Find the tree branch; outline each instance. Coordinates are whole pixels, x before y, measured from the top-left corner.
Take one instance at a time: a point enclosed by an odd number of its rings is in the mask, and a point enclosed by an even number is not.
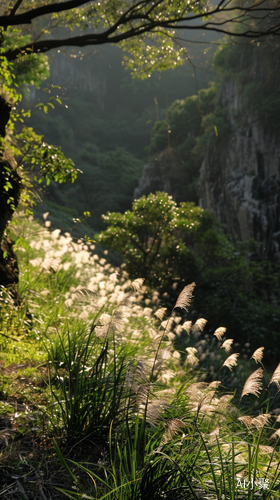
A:
[[[219,4],[207,13],[201,12],[193,15],[191,11],[186,15],[177,16],[160,20],[156,18],[150,19],[149,14],[165,0],[157,0],[147,13],[142,10],[150,4],[150,0],[140,0],[121,15],[113,25],[100,33],[95,33],[60,39],[54,39],[38,40],[21,47],[5,51],[4,56],[10,61],[15,60],[17,57],[33,53],[43,53],[64,46],[72,46],[81,47],[89,45],[99,45],[109,43],[116,43],[153,32],[161,28],[168,30],[200,30],[211,31],[236,37],[255,38],[272,35],[280,36],[280,1],[278,0],[274,9],[268,8],[266,0],[261,0],[256,4],[246,8],[235,4],[231,8],[232,0],[221,0]],[[77,7],[89,2],[89,0],[69,0],[62,3],[56,3],[37,8],[18,15],[0,16],[0,25],[6,27],[13,24],[22,24],[30,22],[34,18],[48,13],[59,12]],[[262,29],[245,25],[247,21],[251,21],[252,17],[260,20],[271,19],[274,23]],[[234,14],[234,17],[219,20],[218,15],[225,14]],[[232,30],[231,26],[240,24],[244,28],[238,32]],[[21,0],[17,0],[14,9],[21,4]],[[200,21],[197,25],[192,21]],[[208,19],[203,19],[206,14]],[[256,14],[262,14],[259,18]]]
[[[16,12],[20,6],[23,0],[17,0],[16,4],[14,6],[11,10],[10,14],[8,15],[13,16],[14,16]]]
[[[54,3],[33,9],[30,10],[18,15],[14,15],[17,9],[22,2],[22,0],[18,0],[16,3],[9,16],[0,16],[0,26],[9,26],[23,24],[30,24],[32,20],[38,17],[49,14],[61,12],[75,8],[76,8],[84,4],[89,3],[90,0],[69,0],[65,2],[61,3]]]

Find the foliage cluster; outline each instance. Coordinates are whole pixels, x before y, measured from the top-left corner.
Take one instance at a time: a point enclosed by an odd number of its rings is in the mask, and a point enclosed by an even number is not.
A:
[[[220,151],[225,145],[227,139],[231,131],[227,111],[216,106],[219,87],[213,84],[208,90],[204,89],[199,91],[197,96],[188,97],[183,100],[176,100],[168,109],[166,115],[166,119],[155,123],[153,130],[153,135],[150,148],[150,154],[154,156],[164,149],[169,145],[176,150],[181,165],[180,178],[176,185],[179,197],[182,200],[193,201],[197,202],[197,195],[195,186],[199,177],[199,169],[207,148],[214,147],[216,151]]]
[[[247,339],[255,348],[260,342],[266,346],[270,359],[275,357],[274,343],[277,342],[280,317],[279,306],[279,266],[270,262],[257,260],[257,247],[256,242],[236,243],[224,232],[214,216],[191,203],[182,202],[179,206],[165,193],[158,192],[134,201],[132,210],[124,213],[108,213],[102,218],[109,227],[99,235],[98,241],[110,249],[119,253],[126,264],[126,268],[132,278],[142,275],[149,285],[156,288],[165,294],[168,308],[174,301],[178,285],[194,281],[198,284],[191,313],[207,317],[213,331],[221,321],[229,328],[235,331],[237,340]]]
[[[280,103],[279,94],[277,90],[277,82],[279,79],[279,56],[272,43],[260,41],[240,46],[236,45],[220,47],[214,56],[212,65],[214,70],[216,71],[225,79],[229,78],[234,76],[239,94],[242,94],[242,106],[245,110],[241,117],[237,117],[242,123],[244,120],[244,116],[252,116],[254,120],[262,123],[267,131],[278,133],[280,129],[279,116]]]
[[[3,55],[5,48],[5,43],[15,43],[14,37],[9,37],[10,33],[5,36],[1,30],[0,37],[0,81],[2,85],[2,97],[9,105],[11,109],[7,130],[2,132],[1,143],[1,157],[8,160],[8,164],[4,168],[7,172],[5,184],[1,187],[4,193],[13,189],[10,179],[13,171],[20,172],[18,183],[21,189],[21,198],[29,212],[34,202],[32,195],[33,184],[31,180],[30,171],[36,168],[39,175],[39,182],[45,179],[48,185],[51,179],[61,183],[76,180],[77,172],[72,161],[66,158],[60,147],[54,147],[43,142],[42,137],[36,134],[32,128],[22,126],[26,117],[30,116],[30,112],[19,107],[23,96],[18,92],[18,85],[23,82],[37,85],[48,76],[48,65],[45,56],[32,56],[27,64],[18,64],[9,63]],[[11,208],[11,214],[15,210],[16,200],[11,195],[7,202]],[[54,108],[51,97],[48,103],[50,107]],[[45,105],[45,111],[47,112],[49,106]],[[15,65],[19,69],[16,75]]]

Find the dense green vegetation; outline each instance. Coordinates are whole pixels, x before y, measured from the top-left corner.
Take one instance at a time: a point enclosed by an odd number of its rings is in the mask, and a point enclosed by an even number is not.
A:
[[[75,164],[84,174],[79,174],[74,186],[68,187],[57,186],[53,183],[42,191],[43,205],[38,204],[34,212],[40,216],[48,210],[56,227],[72,228],[72,219],[81,216],[84,210],[90,211],[91,217],[87,222],[86,232],[105,229],[100,216],[108,211],[124,211],[131,208],[134,190],[137,186],[143,164],[147,161],[147,149],[153,133],[153,127],[158,118],[163,119],[169,102],[173,102],[177,98],[195,94],[195,80],[192,67],[187,62],[184,67],[167,71],[165,75],[155,72],[145,80],[132,79],[130,73],[121,66],[122,51],[115,47],[107,47],[94,51],[89,49],[83,50],[83,59],[78,58],[78,51],[68,51],[64,54],[55,54],[51,61],[50,68],[51,74],[48,80],[42,85],[47,91],[36,91],[36,99],[30,100],[26,95],[24,105],[32,108],[31,117],[25,121],[41,134],[48,143],[61,146],[73,160]],[[36,104],[47,100],[49,91],[51,96],[59,95],[63,106],[57,104],[45,114],[34,108]],[[199,84],[203,87],[207,85],[207,74],[197,70]],[[67,67],[70,77],[57,69],[63,64]],[[202,58],[197,49],[192,51],[198,64]],[[59,85],[61,89],[52,90],[51,84]],[[207,66],[209,62],[209,54],[202,62]],[[90,69],[94,64],[94,72]],[[114,169],[111,161],[115,161]]]
[[[279,305],[279,265],[268,261],[258,261],[252,259],[257,249],[257,244],[252,240],[245,243],[235,243],[230,236],[226,234],[214,216],[191,203],[182,202],[178,207],[168,194],[158,192],[133,202],[132,210],[124,213],[108,213],[102,217],[108,228],[96,237],[103,246],[119,253],[126,264],[126,268],[131,278],[144,277],[150,286],[157,289],[165,298],[165,305],[171,310],[176,299],[176,293],[187,283],[196,282],[196,294],[190,311],[191,317],[196,319],[198,315],[208,318],[209,327],[213,330],[221,323],[235,333],[235,338],[243,344],[249,342],[256,349],[260,343],[266,347],[267,363],[278,359],[278,350],[274,349],[278,339],[280,318]]]
[[[195,184],[206,147],[223,148],[231,131],[227,111],[219,104],[219,84],[175,102],[168,108],[165,95],[166,116],[154,96],[154,118],[139,96],[133,120],[123,105],[124,98],[134,100],[140,86],[125,82],[122,96],[113,94],[117,107],[112,115],[109,102],[98,110],[98,99],[75,95],[71,104],[58,115],[52,114],[54,101],[65,104],[67,97],[46,83],[47,100],[39,99],[38,106],[46,112],[38,121],[38,132],[45,132],[53,146],[49,146],[29,128],[19,132],[17,120],[27,119],[29,112],[14,115],[7,139],[9,150],[25,168],[23,201],[31,208],[30,183],[45,178],[45,207],[50,211],[53,225],[77,223],[82,212],[87,219],[91,210],[92,222],[83,226],[89,235],[103,228],[98,219],[103,212],[103,226],[110,226],[95,238],[103,248],[83,239],[76,242],[68,232],[60,236],[60,229],[50,232],[51,221],[45,220],[45,229],[19,210],[9,230],[19,257],[20,283],[0,292],[0,494],[12,498],[78,498],[123,500],[170,499],[279,499],[279,395],[280,373],[276,349],[279,326],[279,266],[268,261],[254,261],[255,242],[235,243],[213,216],[196,206]],[[148,135],[150,140],[150,160],[154,159],[170,145],[178,157],[184,174],[177,181],[178,205],[165,193],[155,193],[132,202],[132,193],[140,173]],[[266,82],[253,83],[244,72],[239,83],[249,89],[244,98],[250,111],[258,120],[269,113],[276,121],[277,97]],[[18,65],[16,78],[9,79],[9,68],[5,67],[9,91],[15,96],[14,82],[27,83],[47,76],[46,60],[33,57],[27,69]],[[236,47],[226,47],[216,54],[213,67],[226,73],[237,69],[239,58]],[[84,170],[75,186],[58,188],[54,182],[74,181],[79,170]],[[59,146],[69,147],[76,166],[64,156]],[[124,260],[120,268],[113,267],[108,258]],[[248,47],[244,63],[251,59],[256,49]],[[265,96],[260,112],[256,105],[262,90]],[[146,95],[157,87],[154,79]],[[159,67],[169,62],[159,57]],[[267,372],[262,363],[264,347]],[[138,60],[141,72],[147,67]],[[226,330],[235,340],[225,337]],[[135,62],[128,58],[130,68]]]

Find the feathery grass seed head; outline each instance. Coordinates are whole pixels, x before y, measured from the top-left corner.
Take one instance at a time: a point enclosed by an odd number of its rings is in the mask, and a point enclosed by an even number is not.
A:
[[[226,332],[226,328],[224,327],[220,327],[216,329],[213,335],[217,337],[219,341],[222,341],[222,338],[225,332]]]
[[[237,365],[237,358],[239,355],[239,353],[235,353],[231,355],[225,360],[225,361],[222,366],[223,368],[223,366],[228,367],[231,371],[233,367]]]
[[[161,321],[162,321],[166,310],[168,309],[166,308],[160,308],[153,314]]]
[[[193,290],[195,286],[195,284],[194,282],[184,287],[179,296],[174,307],[174,309],[177,307],[179,307],[187,311],[188,311],[188,307],[190,304],[191,300],[193,296]]]
[[[260,382],[263,376],[263,369],[259,368],[249,376],[244,385],[241,395],[240,400],[244,396],[250,394],[252,394],[258,397],[259,397],[260,394],[262,389],[261,382]]]
[[[269,386],[273,381],[277,386],[279,390],[280,387],[280,383],[279,385],[280,379],[280,363],[279,363],[274,372],[272,376],[268,385]]]
[[[225,340],[221,346],[221,348],[225,348],[225,351],[228,352],[230,351],[232,343],[233,343],[233,339],[228,339],[226,340]]]
[[[262,361],[263,355],[264,347],[261,347],[256,350],[255,351],[252,356],[251,359],[254,359],[256,363],[258,363]]]

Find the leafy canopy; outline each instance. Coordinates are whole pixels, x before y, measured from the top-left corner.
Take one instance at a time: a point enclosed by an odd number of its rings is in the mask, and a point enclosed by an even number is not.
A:
[[[280,10],[280,0],[246,0],[221,0],[212,4],[206,0],[69,0],[65,1],[33,0],[31,9],[29,0],[17,0],[14,4],[9,0],[3,0],[0,6],[0,24],[7,34],[14,26],[23,27],[26,32],[31,28],[30,39],[23,39],[14,47],[6,46],[5,55],[9,61],[28,55],[42,53],[65,46],[75,46],[79,47],[112,43],[118,43],[126,50],[125,63],[135,73],[140,67],[140,74],[148,74],[155,69],[165,69],[182,63],[186,57],[181,42],[181,37],[184,30],[194,32],[198,30],[209,31],[252,39],[264,36],[279,36],[280,32],[279,14]],[[77,27],[81,33],[76,35]]]

